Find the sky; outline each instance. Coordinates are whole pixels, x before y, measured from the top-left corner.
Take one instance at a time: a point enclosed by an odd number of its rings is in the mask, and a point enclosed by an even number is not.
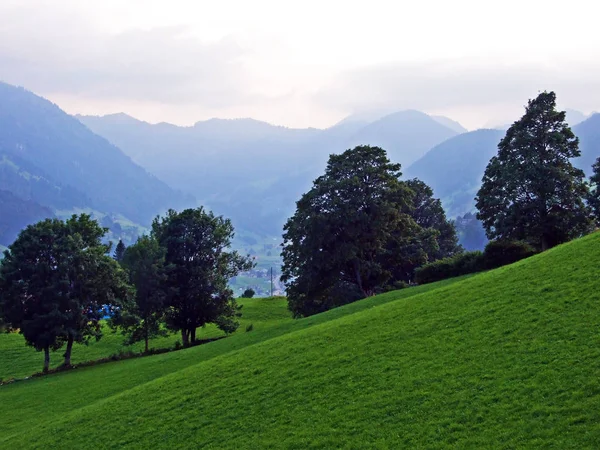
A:
[[[418,1],[244,0],[0,0],[0,81],[22,86],[55,102],[67,112],[98,115],[122,112],[152,123],[163,121],[186,126],[212,117],[229,118],[248,117],[290,127],[327,127],[351,114],[376,114],[409,108],[451,117],[470,129],[511,122],[519,118],[528,99],[547,89],[556,91],[560,107],[576,109],[588,113],[600,109],[600,33],[596,32],[600,8],[593,0],[554,1],[520,0],[422,0]]]

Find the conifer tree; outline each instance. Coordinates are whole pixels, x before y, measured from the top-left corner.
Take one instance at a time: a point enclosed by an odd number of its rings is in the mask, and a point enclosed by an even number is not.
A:
[[[123,259],[126,249],[126,247],[124,243],[123,243],[121,239],[119,239],[119,241],[115,249],[114,256],[113,254],[113,259],[120,263]]]
[[[580,156],[577,139],[565,121],[565,111],[556,111],[556,97],[554,92],[544,92],[529,102],[524,116],[513,124],[499,144],[498,154],[491,159],[487,167],[476,199],[479,218],[482,222],[489,239],[523,240],[542,251],[588,232],[590,228],[590,212],[584,201],[588,194],[583,172],[572,165],[571,159]]]
[[[593,173],[590,179],[591,186],[589,199],[589,203],[593,211],[594,219],[597,227],[600,227],[600,156],[593,165]]]

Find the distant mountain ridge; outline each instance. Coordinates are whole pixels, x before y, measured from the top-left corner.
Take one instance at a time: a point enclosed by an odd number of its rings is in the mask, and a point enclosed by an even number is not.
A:
[[[53,212],[48,208],[43,206],[32,200],[24,200],[5,190],[0,190],[0,229],[0,245],[5,246],[9,246],[16,238],[21,229],[32,223],[48,218],[54,217]]]
[[[573,128],[574,133],[580,138],[580,145],[581,157],[575,160],[574,164],[585,172],[587,176],[590,176],[592,172],[592,165],[600,155],[600,113],[595,113],[588,118],[574,127]]]
[[[488,129],[481,129],[456,136],[436,146],[407,169],[405,173],[406,178],[418,178],[431,186],[436,196],[441,198],[445,209],[449,217],[455,217],[474,210],[474,198],[479,188],[484,171],[491,157],[497,153],[497,145],[505,134],[502,130]]]
[[[358,132],[349,138],[349,147],[365,144],[374,145],[386,149],[389,157],[392,161],[401,163],[403,167],[407,167],[437,144],[455,136],[457,132],[443,125],[424,113],[413,110],[407,110],[393,113],[386,116],[361,128]]]
[[[0,82],[0,188],[25,202],[33,202],[53,212],[58,210],[91,209],[106,213],[119,214],[136,223],[148,225],[154,216],[170,207],[177,208],[187,204],[195,204],[194,199],[177,192],[136,164],[119,149],[91,131],[78,120],[62,111],[58,106],[26,90]],[[0,215],[8,213],[4,210],[0,210]]]
[[[188,128],[163,123],[154,125],[120,114],[105,116],[76,116],[82,123],[120,148],[136,162],[174,188],[193,194],[200,203],[234,220],[234,224],[261,233],[280,235],[285,221],[293,212],[295,203],[310,186],[312,180],[323,172],[328,156],[358,145],[379,145],[386,149],[391,159],[405,167],[423,155],[432,147],[458,133],[419,111],[400,111],[368,122],[360,118],[350,117],[327,129],[295,129],[276,126],[251,119],[213,119],[199,122]]]

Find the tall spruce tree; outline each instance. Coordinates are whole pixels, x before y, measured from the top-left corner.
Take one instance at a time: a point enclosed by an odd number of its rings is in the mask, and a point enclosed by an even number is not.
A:
[[[122,262],[125,254],[126,248],[125,244],[123,243],[121,239],[120,238],[115,250],[114,254],[112,258],[118,262]]]
[[[577,139],[565,121],[565,111],[556,111],[556,97],[554,92],[543,92],[536,98],[528,102],[525,115],[511,126],[499,144],[498,154],[491,159],[487,167],[476,200],[478,215],[490,239],[524,240],[542,251],[588,232],[590,228],[590,212],[584,201],[587,196],[587,187],[584,181],[584,173],[572,165],[570,160],[580,156]]]
[[[596,226],[600,228],[600,156],[592,166],[593,173],[590,179],[591,186],[589,198],[589,203],[593,211],[594,218]]]
[[[167,299],[167,324],[171,329],[181,331],[183,344],[195,343],[196,337],[196,329],[208,323],[214,323],[221,329],[227,332],[233,332],[237,327],[238,306],[228,285],[229,280],[243,271],[249,270],[255,265],[250,258],[241,256],[237,251],[228,251],[234,234],[234,230],[230,220],[206,211],[202,207],[194,209],[187,209],[179,213],[170,210],[165,217],[155,219],[152,226],[152,235],[165,250],[165,259]]]

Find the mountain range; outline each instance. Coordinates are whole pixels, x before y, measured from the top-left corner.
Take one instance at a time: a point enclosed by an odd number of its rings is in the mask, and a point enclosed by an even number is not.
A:
[[[77,116],[81,122],[119,147],[136,162],[173,187],[194,195],[201,204],[229,217],[241,227],[265,234],[280,235],[285,219],[293,213],[295,202],[310,187],[312,180],[322,173],[329,155],[362,144],[377,145],[386,149],[391,159],[406,167],[424,155],[434,146],[456,135],[457,131],[444,125],[439,120],[417,111],[401,111],[367,122],[363,118],[351,117],[327,129],[292,129],[276,126],[250,119],[227,120],[215,119],[197,123],[190,127],[179,127],[163,123],[154,125],[120,114],[101,117]],[[445,120],[452,126],[450,119]]]
[[[195,204],[193,197],[176,191],[135,163],[117,147],[92,132],[78,120],[62,111],[58,106],[24,89],[0,82],[0,190],[4,191],[1,214],[14,219],[11,227],[20,227],[44,215],[66,215],[72,212],[86,210],[140,224],[149,224],[154,216],[170,207],[179,207],[189,204]],[[20,199],[32,215],[26,217],[19,211],[14,197]],[[15,233],[0,234],[0,245],[10,243]]]
[[[212,119],[184,127],[165,123],[149,124],[122,113],[103,116],[70,116],[50,102],[24,89],[0,83],[0,217],[0,245],[9,245],[18,229],[43,217],[64,217],[74,212],[91,212],[112,230],[112,237],[133,240],[154,217],[168,208],[178,209],[200,204],[231,219],[244,238],[260,245],[260,236],[268,237],[269,247],[280,237],[285,220],[293,213],[295,203],[323,171],[329,155],[359,145],[377,145],[386,149],[391,160],[402,164],[404,178],[418,178],[430,185],[443,204],[449,217],[464,216],[462,222],[474,219],[464,214],[474,211],[474,197],[489,159],[494,155],[504,131],[497,129],[482,129],[469,132],[454,120],[413,110],[352,115],[327,129],[291,129],[251,119]],[[600,154],[600,114],[594,114],[572,128],[580,140],[582,156],[573,162],[589,173],[592,163]],[[571,111],[570,117],[581,117]]]

